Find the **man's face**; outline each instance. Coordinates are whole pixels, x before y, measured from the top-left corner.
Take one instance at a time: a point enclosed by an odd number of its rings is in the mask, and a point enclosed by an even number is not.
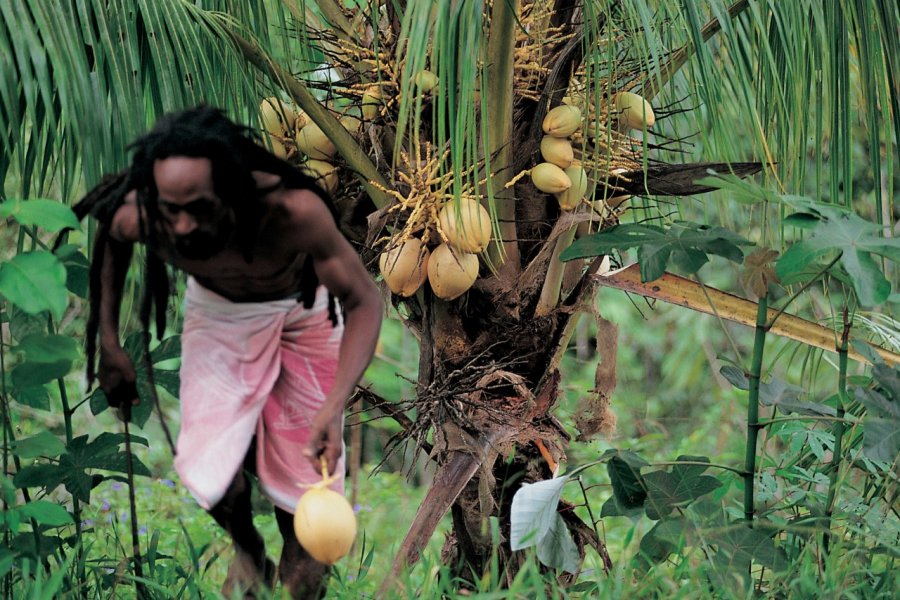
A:
[[[158,194],[158,206],[164,220],[163,227],[179,257],[190,260],[205,260],[223,250],[234,230],[234,215],[214,192],[210,159],[178,156],[155,161],[153,170]]]

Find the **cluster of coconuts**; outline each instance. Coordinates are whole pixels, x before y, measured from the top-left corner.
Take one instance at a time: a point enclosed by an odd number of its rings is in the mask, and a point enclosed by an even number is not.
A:
[[[427,280],[434,294],[438,297],[449,301],[461,296],[473,285],[478,276],[479,266],[478,254],[486,248],[491,238],[491,222],[488,212],[475,197],[462,197],[458,203],[448,202],[438,213],[438,229],[446,239],[431,251],[422,239],[412,238],[390,244],[379,257],[379,268],[385,282],[392,292],[404,297],[412,296]]]
[[[561,209],[568,211],[577,207],[584,197],[587,189],[587,176],[581,163],[575,160],[574,151],[569,137],[580,128],[582,121],[581,110],[575,106],[562,104],[549,111],[541,124],[545,134],[540,145],[540,151],[544,160],[531,169],[531,178],[533,183],[540,191],[553,194],[558,201]]]
[[[542,124],[544,134],[540,146],[540,151],[544,161],[532,168],[531,173],[532,182],[538,189],[546,193],[552,193],[558,201],[561,209],[565,211],[574,210],[583,199],[587,190],[587,175],[581,163],[575,159],[574,152],[569,136],[578,131],[582,122],[581,110],[575,105],[562,104],[549,111]],[[624,128],[643,130],[652,127],[655,122],[655,116],[650,103],[641,96],[630,92],[619,92],[614,99],[615,107],[620,125]],[[617,198],[620,204],[627,196]]]
[[[298,168],[308,176],[316,180],[319,186],[330,194],[334,194],[338,186],[338,168],[331,162],[336,152],[336,147],[316,123],[312,122],[304,112],[274,97],[263,99],[260,105],[261,120],[265,129],[270,134],[273,151],[279,157],[286,159],[292,157],[292,148],[296,148],[304,157]],[[359,130],[360,120],[351,115],[343,115],[340,120],[346,129],[354,134]]]

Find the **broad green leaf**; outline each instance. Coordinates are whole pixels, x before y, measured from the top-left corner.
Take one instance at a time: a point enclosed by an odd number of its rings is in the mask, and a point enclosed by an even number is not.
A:
[[[27,503],[19,508],[22,514],[28,518],[32,518],[40,524],[52,527],[57,527],[73,523],[72,516],[64,507],[49,501],[40,500]]]
[[[510,545],[512,550],[519,550],[540,543],[552,526],[554,519],[558,517],[557,509],[561,494],[562,488],[568,480],[568,476],[561,476],[553,479],[531,483],[525,483],[515,494],[513,498],[510,513]]]
[[[900,239],[881,237],[881,226],[834,205],[826,205],[802,198],[794,198],[786,203],[799,210],[798,216],[790,218],[789,223],[800,224],[813,232],[809,237],[792,245],[776,263],[776,272],[782,280],[787,280],[794,272],[806,270],[823,256],[840,254],[839,263],[848,274],[857,296],[864,307],[884,303],[890,297],[891,287],[874,256],[880,256],[896,262],[900,260]]]
[[[894,463],[900,453],[900,419],[866,418],[864,422],[864,432],[863,449],[866,456],[871,460],[884,462],[890,464]]]
[[[63,441],[48,431],[44,431],[33,436],[17,440],[12,450],[14,454],[24,459],[29,459],[39,457],[56,457],[63,453],[66,449]]]
[[[9,475],[4,477],[0,478],[0,499],[8,505],[12,505],[16,503],[17,489]]]
[[[67,273],[66,284],[67,288],[73,293],[82,298],[87,298],[89,290],[89,273],[90,263],[86,256],[80,251],[79,247],[73,244],[66,244],[57,249],[55,253],[66,269]]]
[[[121,473],[127,473],[127,457],[125,452],[118,449],[124,441],[124,434],[114,434],[106,432],[89,441],[87,435],[75,437],[69,444],[66,453],[60,457],[58,468],[61,481],[72,495],[86,502],[90,501],[90,491],[106,477],[94,473],[88,474],[88,469],[96,469]],[[150,476],[150,471],[137,456],[132,455],[133,471],[135,475]],[[132,443],[147,445],[147,439],[132,435]]]
[[[759,389],[759,398],[761,403],[767,406],[774,405],[785,412],[808,415],[835,416],[837,413],[835,409],[824,404],[803,401],[799,398],[807,392],[802,388],[789,384],[778,378],[774,377],[769,382],[761,381]],[[726,365],[720,369],[720,373],[737,388],[745,391],[749,390],[749,378],[742,370],[732,365]]]
[[[896,419],[900,419],[900,402],[891,399],[877,390],[873,389],[854,388],[854,397],[862,403],[866,408],[870,416],[881,418]]]
[[[151,359],[154,364],[168,360],[180,357],[181,353],[181,335],[173,335],[162,340],[156,347],[151,350]]]
[[[30,314],[15,305],[11,305],[10,316],[9,330],[15,340],[20,340],[32,334],[41,334],[47,331],[47,323],[48,321],[46,313],[42,314]]]
[[[71,337],[59,335],[41,334],[32,334],[22,339],[14,349],[26,354],[28,362],[41,363],[53,363],[65,360],[74,360],[80,358],[80,353],[77,342]]]
[[[21,512],[15,508],[0,511],[0,531],[7,530],[14,534],[18,532],[22,521]]]
[[[109,406],[107,397],[100,388],[95,388],[91,393],[88,400],[92,415],[96,416],[105,411]]]
[[[11,199],[0,203],[0,218],[12,217],[22,225],[36,226],[48,232],[55,233],[65,228],[78,229],[80,225],[78,220],[71,208],[58,201],[46,199],[33,199],[29,200]]]
[[[752,243],[728,229],[687,222],[679,222],[666,229],[652,225],[638,224],[618,225],[607,230],[578,239],[559,256],[562,261],[605,255],[635,247],[640,268],[642,281],[647,282],[661,277],[670,263],[689,274],[697,271],[708,262],[708,255],[718,255],[739,264],[743,259],[743,252],[738,246]]]
[[[18,557],[16,553],[11,550],[3,548],[0,548],[0,577],[5,577],[12,568]]]
[[[777,572],[781,571],[788,564],[783,550],[776,547],[772,538],[765,530],[759,527],[759,521],[757,528],[752,529],[744,524],[737,524],[719,531],[713,532],[710,537],[717,547],[717,552],[713,558],[714,564],[720,569],[729,573],[744,576],[748,574],[751,563],[761,564]]]
[[[23,488],[42,487],[51,490],[59,485],[62,481],[62,474],[56,464],[38,464],[25,466],[13,476],[13,482],[17,488]]]
[[[636,521],[642,517],[644,513],[643,505],[631,508],[627,508],[620,506],[614,494],[602,505],[600,513],[600,518],[622,516],[627,517],[633,521]]]
[[[65,488],[72,497],[86,503],[90,503],[90,491],[104,480],[101,475],[96,476],[96,480],[84,470],[75,465],[65,456],[63,456],[58,467],[60,479]]]
[[[18,255],[0,265],[0,293],[28,314],[36,314],[48,309],[56,319],[60,319],[67,305],[66,270],[60,261],[50,252],[36,251]]]
[[[666,517],[678,508],[683,508],[698,498],[720,487],[721,483],[714,477],[702,474],[706,467],[699,465],[675,465],[670,472],[662,470],[655,471],[643,474],[643,480],[646,486],[647,496],[644,506],[648,517],[654,520],[658,520]],[[693,462],[709,462],[709,458],[703,457],[680,456],[677,460],[683,460]]]
[[[887,397],[889,397],[895,404],[895,411],[891,413],[895,416],[900,417],[900,413],[896,412],[900,407],[900,369],[888,365],[880,361],[875,364],[872,370],[872,374]]]
[[[581,560],[578,549],[562,517],[554,511],[554,517],[551,521],[549,529],[537,544],[537,555],[541,563],[551,568],[560,569],[572,574],[577,574]]]
[[[50,363],[41,363],[25,362],[15,367],[11,373],[11,378],[14,385],[20,389],[36,387],[65,376],[70,372],[72,364],[72,360],[62,360]]]
[[[687,521],[682,518],[660,520],[641,538],[638,555],[635,559],[640,567],[646,568],[663,561],[671,554],[675,553],[684,543],[685,532]]]
[[[616,454],[606,463],[611,482],[615,499],[620,510],[628,510],[643,506],[646,496],[646,488],[642,480],[640,469],[650,465],[633,452],[627,451],[609,450],[605,454]]]
[[[50,394],[48,389],[42,385],[34,385],[36,386],[15,387],[11,390],[11,394],[14,400],[19,403],[40,410],[50,410]]]
[[[153,373],[154,381],[157,387],[160,387],[174,397],[178,399],[180,390],[180,378],[179,371],[175,370],[161,369],[154,369]],[[139,387],[139,392],[143,391]],[[141,398],[145,397],[142,393]],[[147,396],[149,401],[149,396]]]
[[[813,229],[819,225],[820,221],[816,216],[806,213],[796,213],[787,216],[782,220],[782,224],[786,226],[791,226],[803,229]]]
[[[881,461],[889,464],[894,462],[900,452],[900,370],[886,364],[879,358],[872,369],[872,376],[877,385],[874,389],[867,387],[853,387],[853,396],[866,407],[867,413],[863,420],[863,450],[867,458],[876,461]]]

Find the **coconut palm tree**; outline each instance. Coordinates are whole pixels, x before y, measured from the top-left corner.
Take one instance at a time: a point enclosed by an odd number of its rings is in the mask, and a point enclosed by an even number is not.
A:
[[[892,0],[840,0],[667,2],[655,0],[385,1],[75,0],[0,0],[0,133],[4,150],[0,157],[4,197],[53,195],[67,201],[128,161],[125,145],[164,112],[205,101],[266,132],[265,142],[336,190],[343,228],[371,269],[391,283],[391,300],[421,346],[416,397],[411,399],[365,397],[404,425],[402,438],[429,450],[438,465],[436,479],[398,554],[394,568],[413,561],[445,513],[452,512],[454,529],[444,554],[480,571],[493,545],[482,524],[491,515],[507,525],[511,492],[504,482],[542,480],[557,470],[573,432],[585,440],[612,427],[610,401],[615,383],[616,328],[604,319],[592,299],[610,259],[599,256],[562,262],[558,255],[576,239],[627,222],[671,223],[683,196],[709,191],[708,171],[744,176],[763,170],[758,182],[774,194],[803,193],[873,215],[891,236],[900,107],[900,9]],[[559,363],[582,313],[593,315],[601,338],[595,389],[585,394],[573,423],[561,423],[552,415],[561,387]],[[755,225],[752,242],[777,247],[781,240],[778,204],[751,204],[749,218],[720,211],[724,224]],[[593,527],[564,512],[579,549],[603,549]],[[428,282],[419,282],[395,256],[405,247],[414,248],[413,267],[427,260]],[[853,206],[852,187],[872,184],[865,206]],[[858,168],[854,141],[865,138],[866,165]],[[503,556],[512,567],[518,559],[507,548]]]

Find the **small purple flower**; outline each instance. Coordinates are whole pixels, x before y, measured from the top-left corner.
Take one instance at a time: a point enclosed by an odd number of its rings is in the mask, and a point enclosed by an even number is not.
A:
[[[101,506],[101,511],[106,512],[110,510],[111,506],[109,500],[104,500]]]
[[[359,513],[362,507],[361,506],[358,502],[357,504],[354,504],[352,508],[354,513]]]
[[[173,480],[167,479],[160,479],[159,482],[160,483],[165,486],[170,488],[173,489],[175,488],[175,483]]]
[[[139,535],[146,535],[147,531],[147,527],[145,526],[140,526],[138,531]]]
[[[123,488],[123,484],[120,482],[116,481],[112,483],[112,489],[116,491],[120,490]]]
[[[346,580],[349,581],[353,581],[355,580],[355,576],[351,574],[349,574],[346,576]]]
[[[90,527],[94,525],[94,523],[93,519],[86,519],[82,521],[81,525],[84,527]]]

